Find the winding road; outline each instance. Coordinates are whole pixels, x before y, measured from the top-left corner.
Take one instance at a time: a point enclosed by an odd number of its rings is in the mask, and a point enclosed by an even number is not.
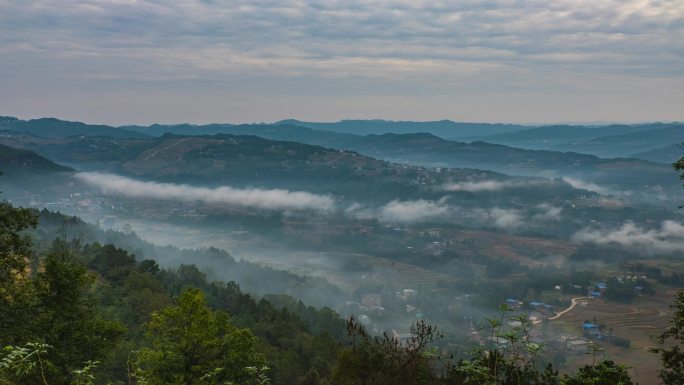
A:
[[[554,316],[549,318],[548,320],[555,320],[557,319],[561,316],[570,311],[579,303],[579,300],[588,299],[587,297],[575,297],[577,298],[572,298],[571,303],[571,305],[567,308],[566,309],[559,312]]]

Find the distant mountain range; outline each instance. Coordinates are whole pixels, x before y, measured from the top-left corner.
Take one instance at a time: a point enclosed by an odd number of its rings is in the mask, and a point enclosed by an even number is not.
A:
[[[284,123],[280,124],[229,125],[221,128],[226,132],[236,135],[253,135],[274,140],[294,141],[321,146],[354,151],[369,156],[394,162],[416,164],[433,167],[454,167],[492,170],[517,175],[538,175],[575,177],[614,185],[629,186],[649,184],[672,184],[672,172],[669,166],[657,164],[638,159],[603,159],[596,156],[576,152],[526,149],[478,141],[469,143],[444,139],[429,133],[397,134],[396,133],[360,135],[308,128]],[[557,127],[538,127],[525,134],[529,137],[538,136],[546,130],[563,138],[582,137],[588,138],[601,128],[567,126],[563,129]],[[182,132],[204,132],[205,126],[182,126]],[[653,127],[626,127],[627,132],[646,132]],[[609,126],[606,133],[621,132],[619,126]],[[527,131],[505,134],[514,137]],[[650,156],[656,161],[665,156]],[[578,133],[567,133],[576,128]],[[211,125],[211,129],[217,129],[217,125]],[[633,176],[635,172],[639,172],[638,177]]]
[[[620,124],[597,126],[563,125],[552,125],[535,127],[511,124],[466,123],[448,121],[420,122],[399,122],[380,120],[345,120],[333,123],[317,123],[294,120],[284,120],[273,124],[231,125],[227,124],[193,125],[188,124],[176,125],[155,125],[147,127],[131,126],[124,128],[149,135],[158,136],[164,133],[172,133],[182,135],[211,135],[220,133],[243,134],[252,134],[280,140],[303,141],[307,143],[338,147],[342,144],[355,141],[354,137],[371,135],[428,133],[444,139],[466,142],[479,141],[528,149],[584,153],[602,157],[640,157],[644,153],[642,159],[669,164],[673,161],[671,157],[672,152],[647,154],[650,151],[677,144],[684,140],[684,123]]]
[[[454,139],[505,133],[511,133],[528,129],[529,126],[512,124],[455,122],[448,120],[422,122],[375,120],[344,120],[332,123],[315,123],[290,119],[276,122],[275,125],[287,125],[304,127],[313,129],[360,135],[393,133],[400,134],[420,133],[425,132],[448,139]]]
[[[429,133],[444,139],[465,142],[479,141],[527,149],[584,153],[604,157],[636,157],[651,161],[670,164],[677,148],[672,146],[684,141],[684,123],[613,124],[609,125],[563,125],[531,126],[511,124],[468,123],[445,120],[422,122],[375,120],[345,120],[329,123],[308,122],[291,119],[269,124],[216,124],[196,125],[190,124],[112,127],[104,125],[92,125],[49,118],[29,120],[21,120],[11,117],[0,117],[0,131],[30,134],[48,138],[62,138],[74,136],[103,136],[117,138],[132,138],[157,137],[167,133],[179,135],[209,135],[222,134],[257,135],[271,139],[297,141],[324,146],[341,147],[343,143],[355,142],[356,138],[368,135]],[[669,148],[661,153],[661,148]]]
[[[0,117],[0,131],[10,131],[30,134],[48,138],[59,138],[82,135],[91,136],[103,136],[119,138],[140,138],[148,136],[140,132],[104,125],[92,125],[79,122],[73,122],[61,120],[53,118],[45,118],[29,120],[22,120],[12,117]]]
[[[310,123],[291,120],[270,124],[254,124],[166,125],[111,127],[48,119],[23,121],[13,118],[1,118],[0,126],[1,143],[34,151],[61,163],[81,169],[118,169],[133,173],[156,168],[156,175],[168,177],[181,172],[187,177],[196,179],[212,170],[227,172],[225,156],[243,165],[230,171],[233,179],[242,173],[242,169],[265,176],[271,167],[313,169],[317,163],[298,163],[294,160],[302,150],[308,153],[329,153],[328,148],[348,150],[374,158],[400,163],[437,167],[481,169],[520,175],[568,176],[618,186],[672,184],[672,172],[668,164],[679,157],[677,144],[684,135],[684,124],[613,125],[600,127],[578,126],[550,126],[530,128],[525,126],[458,123],[447,121],[434,122],[344,121],[336,123]],[[486,136],[490,142],[480,141],[465,142],[445,139],[433,133],[388,133],[363,135],[328,130],[369,132],[390,129],[401,131],[415,130],[434,131],[456,130],[462,128],[461,135],[472,134],[478,127],[509,132]],[[635,159],[605,159],[566,149],[586,149],[588,154],[600,153],[637,156],[648,161]],[[174,135],[193,137],[175,145],[172,154],[165,158],[163,145]],[[307,174],[293,171],[293,175],[283,172],[270,176],[284,181]],[[337,158],[335,168],[348,161],[356,168],[359,157],[352,162],[351,155]],[[290,148],[293,159],[275,156],[283,148]],[[248,140],[243,135],[252,135],[278,143],[264,142],[255,137]],[[269,146],[279,149],[272,154],[262,149]],[[145,152],[159,151],[149,158],[141,158]],[[259,152],[264,156],[258,162],[251,156]],[[501,142],[516,142],[522,149]],[[193,159],[192,165],[179,166],[189,159]],[[244,168],[244,161],[256,162]],[[233,142],[240,143],[241,147],[229,146]],[[242,158],[233,158],[240,153]]]

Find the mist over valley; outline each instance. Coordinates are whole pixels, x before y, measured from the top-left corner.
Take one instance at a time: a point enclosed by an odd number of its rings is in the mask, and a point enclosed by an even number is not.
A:
[[[0,135],[3,198],[12,204],[42,210],[38,235],[46,241],[60,234],[90,242],[112,243],[144,259],[153,259],[165,270],[194,264],[208,280],[233,281],[249,294],[278,302],[283,294],[317,307],[330,307],[342,317],[355,316],[372,333],[407,333],[412,323],[423,319],[440,326],[457,355],[464,356],[468,347],[481,344],[479,321],[495,313],[498,306],[514,298],[534,321],[548,326],[535,337],[552,345],[568,370],[587,360],[572,355],[561,341],[587,339],[581,328],[557,313],[569,306],[571,297],[589,297],[597,283],[634,276],[643,292],[606,292],[606,304],[630,303],[637,308],[657,297],[661,314],[648,323],[666,324],[666,301],[682,283],[680,274],[684,261],[684,219],[676,207],[681,201],[680,186],[669,165],[636,158],[605,158],[571,152],[529,150],[487,143],[451,141],[428,133],[377,133],[378,127],[434,130],[434,123],[397,124],[347,121],[342,124],[293,126],[294,122],[262,125],[163,126],[110,128],[53,120],[21,121],[6,119]],[[650,334],[615,326],[606,338],[647,345]],[[608,346],[632,365],[651,356],[634,348]],[[541,128],[495,126],[511,137],[546,131]],[[633,374],[647,384],[651,372],[639,370]],[[641,126],[622,126],[626,132],[644,132]],[[584,302],[599,317],[602,307]],[[590,128],[615,133],[616,126]],[[590,129],[578,125],[580,133]]]

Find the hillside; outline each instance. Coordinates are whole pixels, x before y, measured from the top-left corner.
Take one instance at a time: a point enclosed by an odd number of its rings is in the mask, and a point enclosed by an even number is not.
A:
[[[671,171],[668,166],[637,159],[604,159],[580,153],[542,150],[529,150],[482,142],[465,143],[445,140],[430,134],[418,134],[406,135],[387,134],[383,135],[370,135],[352,144],[348,144],[350,149],[371,156],[396,162],[407,162],[426,165],[449,167],[462,167],[493,170],[516,175],[548,175],[576,177],[602,183],[623,185],[656,184],[672,185]],[[638,170],[638,175],[633,174]]]
[[[274,140],[293,140],[310,144],[352,151],[375,158],[403,164],[408,163],[432,167],[436,166],[493,170],[516,175],[540,175],[573,176],[598,182],[622,185],[647,184],[673,184],[670,171],[668,167],[638,159],[604,159],[591,155],[569,152],[524,149],[478,141],[470,143],[447,140],[428,133],[404,134],[361,135],[345,134],[288,125],[241,125],[229,127],[233,134],[250,134]],[[633,170],[642,170],[635,178]]]
[[[302,184],[318,191],[325,191],[324,184],[333,183],[343,191],[356,191],[359,183],[369,188],[368,181],[373,180],[372,191],[390,191],[389,185],[407,186],[418,177],[417,173],[385,161],[403,164],[408,163],[431,167],[482,169],[518,175],[564,176],[620,186],[655,185],[674,185],[668,166],[635,159],[602,159],[592,155],[544,150],[529,150],[482,142],[467,143],[447,140],[431,134],[389,134],[360,136],[287,125],[239,125],[223,127],[232,133],[209,136],[189,136],[169,135],[151,138],[124,138],[78,137],[49,139],[26,135],[8,135],[0,139],[2,143],[35,151],[58,162],[86,170],[100,170],[124,173],[138,177],[206,184],[238,183],[267,187],[294,187]],[[641,170],[635,178],[634,170]]]
[[[669,164],[673,163],[677,159],[681,158],[684,153],[684,149],[681,144],[672,144],[667,146],[643,152],[636,153],[631,156],[633,157],[648,160],[653,162],[657,162]]]
[[[71,165],[81,170],[105,171],[159,181],[195,184],[209,186],[228,185],[253,187],[303,189],[314,192],[331,193],[374,200],[417,196],[419,190],[417,181],[427,178],[428,171],[419,167],[402,166],[355,153],[295,142],[270,140],[255,136],[222,134],[213,136],[186,136],[166,135],[160,138],[126,139],[95,137],[75,137],[59,139],[50,139],[26,136],[6,138],[0,138],[0,142],[33,149],[43,155],[62,163]],[[470,170],[454,170],[450,175],[459,178],[475,175],[499,175]]]
[[[483,141],[531,149],[540,149],[560,151],[571,151],[590,154],[603,157],[623,157],[652,150],[681,142],[684,137],[684,123],[652,123],[650,124],[598,126],[594,127],[576,126],[546,126],[513,133],[509,133],[478,137]]]
[[[118,138],[140,138],[148,136],[138,132],[110,126],[102,125],[91,125],[79,122],[66,121],[53,118],[46,118],[27,120],[22,120],[12,117],[0,117],[0,131],[10,131],[26,133],[48,138],[62,138],[81,135],[92,136],[102,136]]]
[[[50,174],[61,172],[73,171],[71,168],[60,165],[31,151],[24,150],[11,147],[0,144],[0,170],[5,175],[10,177],[15,176],[30,176]]]
[[[625,134],[643,131],[651,129],[652,125],[626,125],[592,126],[559,125],[551,125],[532,128],[512,133],[508,133],[486,136],[481,136],[482,140],[495,143],[524,144],[531,146],[537,145],[540,146],[599,137],[603,136]]]
[[[661,148],[667,146],[680,144],[684,139],[684,124],[654,124],[652,129],[627,134],[604,136],[585,141],[579,142],[578,145],[581,150],[591,153],[604,154],[619,153],[629,154],[647,150]],[[681,154],[669,161],[669,164],[681,156]]]

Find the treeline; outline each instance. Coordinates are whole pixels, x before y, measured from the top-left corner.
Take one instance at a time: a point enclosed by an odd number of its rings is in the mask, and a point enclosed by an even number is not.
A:
[[[3,206],[3,221],[10,219],[2,231],[2,238],[11,240],[3,245],[2,313],[0,317],[0,341],[2,345],[21,346],[32,341],[49,345],[45,358],[51,364],[43,369],[53,384],[69,383],[73,370],[79,370],[86,361],[100,361],[94,371],[101,383],[117,382],[126,383],[134,371],[131,363],[139,359],[130,355],[153,340],[154,314],[161,314],[182,301],[183,295],[190,288],[199,289],[194,298],[224,315],[230,314],[230,327],[242,328],[255,336],[255,349],[269,364],[268,376],[274,384],[294,384],[312,373],[329,374],[344,334],[344,324],[337,314],[326,308],[317,310],[295,301],[291,311],[283,307],[278,309],[266,300],[257,301],[241,291],[236,283],[209,282],[204,274],[194,266],[181,266],[176,269],[162,269],[152,260],[137,261],[133,255],[112,245],[81,244],[77,241],[55,240],[44,256],[32,256],[30,238],[19,235],[19,230],[37,224],[33,211]],[[39,380],[33,375],[27,383]],[[316,328],[313,334],[307,325]]]
[[[346,323],[331,309],[313,309],[290,297],[278,296],[257,300],[242,292],[236,283],[211,282],[196,266],[184,265],[174,269],[163,269],[152,259],[137,260],[134,255],[113,245],[58,238],[43,252],[37,254],[24,230],[37,225],[36,212],[0,203],[0,344],[5,347],[0,357],[0,384],[65,384],[307,384],[445,384],[533,384],[537,385],[632,384],[626,368],[609,361],[594,363],[571,375],[560,375],[550,365],[543,368],[542,347],[529,341],[526,322],[522,319],[520,328],[503,332],[504,312],[499,320],[490,320],[491,336],[506,339],[506,346],[485,346],[486,351],[474,352],[471,358],[454,362],[440,343],[442,335],[433,327],[422,322],[415,325],[410,338],[400,340],[390,336],[372,337],[352,319]],[[681,296],[678,317],[684,318],[684,292]]]

